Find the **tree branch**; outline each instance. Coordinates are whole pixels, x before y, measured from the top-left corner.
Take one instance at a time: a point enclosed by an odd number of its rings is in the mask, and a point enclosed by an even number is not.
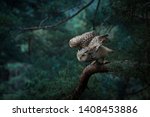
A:
[[[49,16],[48,16],[42,20],[39,25],[39,27],[41,27],[43,23],[49,19]]]
[[[83,93],[87,86],[89,79],[93,74],[97,73],[101,73],[108,72],[109,71],[108,67],[107,67],[104,65],[108,63],[102,64],[96,62],[93,64],[89,64],[91,65],[86,66],[82,73],[80,77],[80,81],[79,84],[75,90],[76,91],[72,91],[74,92],[66,98],[69,99],[79,99],[82,93]]]
[[[84,6],[81,4],[77,4],[75,7],[74,5],[67,9],[63,10],[60,11],[56,16],[57,16],[68,11],[72,10],[76,8],[80,8]],[[50,15],[49,15],[46,17],[40,22],[39,27],[41,27],[43,23],[47,21],[49,18],[50,20]]]
[[[62,20],[53,25],[42,26],[40,27],[38,26],[26,28],[23,28],[22,31],[29,31],[43,29],[48,29],[55,28],[55,27],[64,23],[68,21],[77,15],[86,8],[91,5],[94,1],[95,0],[91,0],[91,1],[79,10],[74,14],[73,15]]]
[[[138,64],[139,63],[135,62],[124,60],[126,61],[114,61],[111,63],[107,62],[103,64],[101,64],[96,62],[93,64],[91,64],[85,67],[80,77],[80,79],[79,83],[75,89],[71,94],[71,95],[68,96],[64,99],[79,99],[82,94],[87,87],[88,82],[91,76],[96,73],[102,73],[113,72],[114,74],[116,73],[120,73],[121,70],[124,70],[128,68],[128,67],[131,68],[135,68],[137,64],[139,65],[137,66],[147,66],[147,64],[145,63]],[[148,88],[149,88],[150,85],[148,85],[148,86],[136,92],[127,93],[126,95],[128,96],[129,95],[133,95],[139,93]]]
[[[101,0],[98,0],[97,6],[94,14],[93,23],[93,30],[95,30],[96,18],[98,11]]]

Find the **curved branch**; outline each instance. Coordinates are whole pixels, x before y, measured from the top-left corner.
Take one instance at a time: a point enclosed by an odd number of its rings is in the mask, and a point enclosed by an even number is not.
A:
[[[26,28],[21,29],[24,31],[29,31],[43,29],[48,29],[55,28],[55,27],[64,23],[68,21],[77,15],[86,8],[92,4],[95,0],[91,0],[91,1],[79,10],[74,14],[73,15],[62,20],[53,25],[42,26],[40,27],[38,26]]]
[[[137,64],[137,62],[135,62],[124,60],[126,61],[115,61],[111,63],[107,62],[103,64],[97,63],[95,62],[93,65],[92,63],[84,68],[84,69],[80,77],[80,81],[79,83],[75,89],[71,94],[71,95],[68,96],[64,99],[79,99],[82,94],[87,87],[88,82],[91,76],[96,73],[102,73],[113,72],[113,74],[114,74],[118,72],[118,73],[122,70],[127,68],[127,66],[133,68],[135,68]],[[140,91],[128,93],[126,94],[127,96],[136,94],[141,92],[146,89],[150,87],[150,83],[149,85],[146,85],[148,86],[144,88],[139,90]],[[146,65],[147,67],[147,64],[143,63],[137,65],[139,66],[144,66]]]
[[[78,8],[76,7],[80,8],[84,6],[81,4],[77,4],[75,7],[74,5],[67,9],[63,10],[60,11],[57,15],[57,16],[61,14],[76,8]],[[45,23],[49,18],[50,20],[50,15],[46,17],[40,22],[39,27],[41,27],[43,23]]]
[[[81,95],[87,87],[87,86],[89,79],[93,74],[98,73],[104,73],[109,71],[108,67],[104,65],[108,63],[109,62],[102,64],[95,62],[96,63],[91,63],[91,64],[85,67],[80,77],[80,81],[78,85],[71,95],[66,98],[69,99],[79,99]]]

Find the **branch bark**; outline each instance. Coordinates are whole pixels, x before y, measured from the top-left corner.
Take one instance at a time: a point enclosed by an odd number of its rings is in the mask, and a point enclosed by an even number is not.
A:
[[[62,20],[53,25],[41,26],[42,27],[37,26],[33,27],[23,28],[22,31],[29,31],[43,29],[48,29],[55,28],[55,27],[64,23],[68,21],[77,15],[86,8],[92,4],[95,0],[91,0],[89,3],[84,6],[74,14],[73,15]]]
[[[91,65],[86,66],[82,73],[80,77],[80,81],[78,85],[71,95],[66,98],[69,99],[79,99],[81,95],[84,91],[86,89],[89,79],[93,74],[98,73],[102,73],[110,71],[109,70],[107,66],[104,66],[108,63],[102,64],[100,64],[96,62],[93,64],[89,64]]]

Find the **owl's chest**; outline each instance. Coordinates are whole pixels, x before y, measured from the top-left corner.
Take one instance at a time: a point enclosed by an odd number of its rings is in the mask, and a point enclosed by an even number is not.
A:
[[[95,51],[93,55],[95,59],[97,59],[105,57],[107,53],[103,47],[101,47],[96,51]]]

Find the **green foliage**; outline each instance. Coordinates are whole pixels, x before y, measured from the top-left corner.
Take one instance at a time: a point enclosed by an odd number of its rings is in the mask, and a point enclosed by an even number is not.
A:
[[[145,5],[146,1],[124,0],[122,1],[118,0],[110,2],[110,0],[102,1],[97,15],[95,19],[93,19],[97,0],[92,5],[70,20],[63,24],[49,30],[39,30],[23,32],[20,33],[20,27],[39,26],[42,21],[46,18],[48,19],[40,25],[51,25],[71,15],[80,9],[80,4],[84,5],[88,1],[84,0],[72,0],[68,1],[64,0],[59,1],[55,0],[1,0],[0,17],[0,33],[1,37],[0,50],[0,99],[63,99],[69,95],[74,89],[77,86],[81,72],[88,63],[81,63],[76,60],[76,53],[77,49],[73,49],[69,47],[68,43],[71,38],[84,32],[92,30],[93,20],[96,22],[96,32],[102,35],[108,33],[110,40],[106,45],[114,50],[114,53],[107,58],[111,63],[112,72],[103,74],[97,74],[91,77],[87,88],[80,99],[150,99],[150,93],[149,88],[134,95],[129,94],[140,90],[148,85],[149,81],[150,48],[149,35],[149,25],[147,20],[142,21],[137,17],[125,14],[132,11],[137,15],[142,15],[137,11],[140,11],[141,5]]]

